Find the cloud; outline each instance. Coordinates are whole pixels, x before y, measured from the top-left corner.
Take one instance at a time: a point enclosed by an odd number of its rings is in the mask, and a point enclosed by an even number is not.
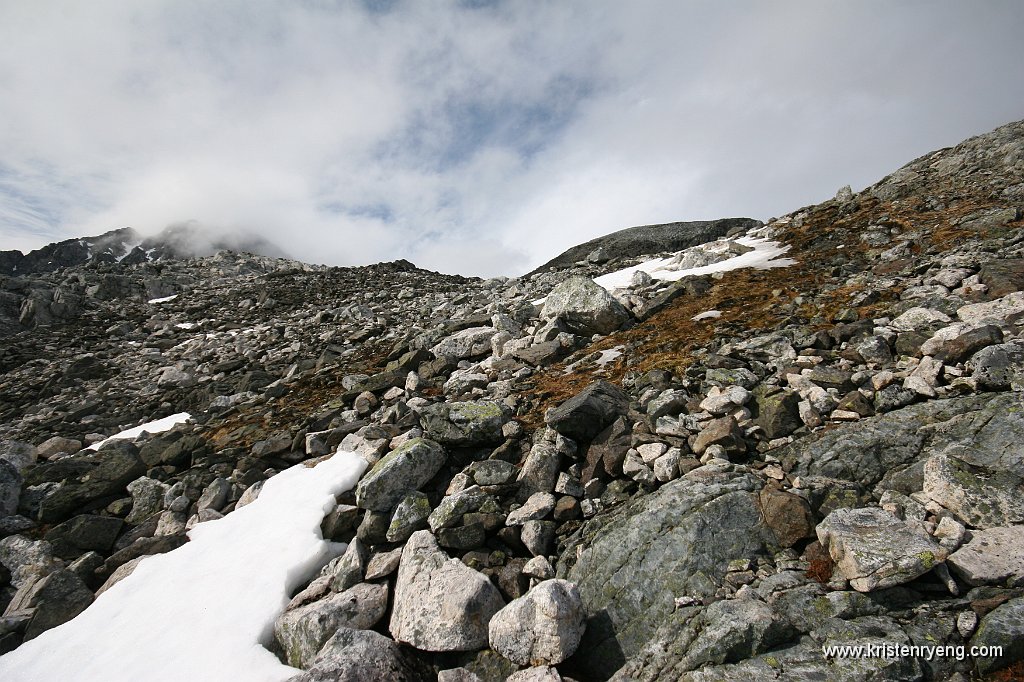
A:
[[[634,224],[743,215],[765,218],[826,198],[845,183],[860,189],[920,154],[1021,117],[1024,109],[1024,46],[1015,34],[1024,17],[1020,2],[900,2],[602,2],[308,1],[284,4],[260,0],[209,3],[198,0],[0,3],[0,248],[22,248],[128,225],[149,233],[191,219],[213,231],[253,231],[311,263],[357,264],[405,258],[427,268],[477,275],[519,274],[577,243]]]

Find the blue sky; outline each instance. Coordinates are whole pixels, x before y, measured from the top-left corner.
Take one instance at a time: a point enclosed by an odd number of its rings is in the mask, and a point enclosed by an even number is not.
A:
[[[1024,116],[1024,43],[1017,35],[1024,22],[1024,2],[829,1],[717,2],[639,0],[627,3],[597,0],[278,2],[255,0],[48,1],[0,0],[0,249],[32,249],[50,241],[127,226],[149,233],[191,219],[212,231],[256,231],[304,261],[354,265],[404,257],[427,268],[477,275],[520,274],[571,245],[629,225],[743,215],[764,219],[829,197],[844,183],[860,190],[914,157]]]

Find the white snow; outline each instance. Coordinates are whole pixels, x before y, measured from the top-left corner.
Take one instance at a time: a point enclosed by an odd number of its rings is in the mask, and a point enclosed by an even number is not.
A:
[[[125,250],[124,254],[116,258],[116,262],[122,262],[124,258],[131,254],[134,249],[140,246],[142,242],[140,241],[138,242],[126,242],[124,245]]]
[[[718,318],[721,316],[722,312],[718,310],[709,310],[698,314],[692,317],[692,321],[699,321]]]
[[[189,322],[182,322],[184,323],[179,323],[175,325],[175,327],[181,329],[185,330],[189,330],[197,326],[197,323]]]
[[[156,298],[148,300],[148,304],[158,304],[171,301],[177,298],[178,294],[174,294],[166,297]]]
[[[620,345],[606,350],[602,350],[599,357],[595,360],[595,364],[603,368],[606,365],[610,363],[622,355],[624,346]]]
[[[672,269],[673,256],[649,261],[596,278],[595,282],[609,290],[629,286],[634,273],[639,270],[647,272],[652,278],[667,281],[676,281],[687,276],[711,274],[745,268],[765,269],[790,266],[796,262],[791,258],[779,258],[791,248],[778,242],[762,238],[742,237],[734,240],[743,245],[753,247],[752,251],[706,266],[684,269]]]
[[[666,281],[676,281],[688,276],[711,274],[745,268],[766,269],[789,266],[795,264],[795,259],[779,257],[790,250],[790,246],[762,237],[744,236],[731,241],[750,247],[754,250],[705,266],[677,270],[673,266],[678,256],[689,250],[681,251],[664,258],[653,259],[642,263],[597,277],[594,281],[610,292],[615,289],[630,287],[634,273],[638,271],[645,271],[654,279]],[[726,248],[729,240],[722,239],[715,242],[699,245],[690,249],[706,251]],[[535,305],[543,305],[546,297],[531,302]]]
[[[174,414],[164,418],[145,423],[141,425],[124,430],[88,447],[88,449],[96,450],[108,442],[115,439],[134,439],[140,435],[144,431],[150,434],[160,433],[169,430],[178,424],[185,422],[192,417],[188,412]]]
[[[189,532],[190,542],[174,551],[144,559],[132,574],[101,595],[87,610],[67,623],[50,630],[0,658],[0,679],[20,682],[70,680],[81,682],[221,682],[232,680],[279,682],[301,672],[285,665],[261,644],[271,641],[273,624],[287,603],[291,592],[323,565],[330,552],[330,544],[321,538],[320,521],[335,506],[335,495],[353,487],[368,464],[357,454],[339,451],[313,468],[298,464],[267,481],[257,500],[218,520],[199,524]]]

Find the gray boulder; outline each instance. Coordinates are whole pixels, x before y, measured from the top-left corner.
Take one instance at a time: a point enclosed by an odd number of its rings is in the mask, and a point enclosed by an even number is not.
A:
[[[421,487],[437,474],[447,459],[444,449],[437,443],[429,439],[417,438],[411,440],[382,458],[359,482],[356,488],[356,503],[362,509],[389,513],[406,494]]]
[[[357,536],[347,546],[345,552],[327,565],[322,571],[322,575],[330,577],[330,589],[336,592],[344,592],[364,579],[369,553],[367,548]]]
[[[912,529],[904,522],[886,510],[870,507],[857,509],[843,508],[831,512],[816,529],[819,542],[827,549],[838,570],[855,590],[866,592],[905,583],[929,571],[946,558],[948,551],[926,535]]]
[[[386,536],[387,542],[404,542],[413,532],[427,528],[427,519],[431,512],[430,502],[426,495],[414,490],[404,497],[395,509]]]
[[[580,393],[554,408],[549,409],[545,415],[545,423],[559,433],[581,443],[589,441],[628,410],[629,397],[615,385],[603,380],[599,380],[589,385]]]
[[[42,523],[54,523],[64,520],[86,505],[124,492],[127,485],[145,472],[145,464],[140,460],[137,448],[127,441],[115,440],[96,453],[81,457],[67,458],[37,466],[28,475],[26,483],[30,485],[48,481],[63,483],[47,494],[41,501],[38,516]]]
[[[735,599],[715,602],[706,608],[685,607],[672,614],[649,645],[614,675],[614,680],[643,680],[680,679],[686,673],[700,667],[745,659],[758,655],[791,638],[796,632],[783,613],[757,599]]]
[[[555,665],[565,660],[576,651],[585,629],[585,612],[576,586],[566,581],[554,579],[542,582],[523,596],[510,602],[491,619],[489,626],[489,640],[491,648],[518,665]]]
[[[13,515],[17,512],[23,481],[22,476],[13,463],[0,458],[0,518]]]
[[[556,286],[547,297],[541,312],[541,317],[545,319],[561,319],[570,330],[583,335],[608,334],[615,331],[630,319],[629,312],[602,287],[587,277],[574,276],[567,279]]]
[[[1016,393],[1002,393],[924,402],[829,430],[815,433],[774,451],[792,476],[823,476],[850,481],[869,487],[879,484],[909,494],[921,490],[923,462],[933,454],[941,452],[955,453],[957,458],[972,465],[1011,472],[1024,477],[1024,453],[1020,452],[1019,443],[1024,442],[1024,397]]]
[[[92,603],[94,596],[79,576],[70,570],[61,569],[53,572],[25,586],[16,593],[5,613],[5,617],[20,612],[31,615],[25,631],[25,639],[30,640],[45,631],[62,624],[73,618],[83,611]]]
[[[971,377],[977,381],[979,386],[991,390],[1024,390],[1024,347],[1016,343],[1003,343],[984,347],[971,357],[969,364],[973,369]]]
[[[427,670],[393,641],[382,635],[372,631],[341,627],[325,643],[306,672],[291,678],[287,682],[420,682],[427,678]]]
[[[997,584],[1024,585],[1024,554],[1021,550],[1024,545],[1024,526],[1012,526],[973,531],[971,540],[948,557],[947,564],[970,585]]]
[[[504,439],[502,428],[509,419],[508,415],[500,404],[492,401],[479,401],[477,402],[463,402],[441,403],[428,406],[421,411],[420,419],[425,435],[443,445],[455,447],[462,447],[500,444]]]
[[[274,635],[284,650],[287,664],[304,669],[311,665],[322,647],[338,628],[365,630],[371,628],[383,617],[387,607],[388,589],[386,584],[379,585],[360,583],[343,592],[332,595],[326,598],[286,612],[277,619],[274,626]]]
[[[404,642],[424,651],[470,651],[485,648],[488,642],[488,622],[504,605],[499,591],[484,575],[468,567],[457,559],[450,559],[440,549],[430,531],[418,531],[411,536],[403,551],[396,582],[390,632],[396,641]]]
[[[735,559],[752,559],[767,552],[774,539],[762,521],[753,493],[760,485],[750,474],[727,474],[710,483],[677,478],[654,492],[594,517],[568,539],[557,566],[557,576],[577,584],[588,618],[586,631],[574,659],[586,674],[603,680],[648,644],[661,625],[676,611],[676,597],[711,598],[723,583],[729,562]],[[669,571],[651,571],[651,565],[671,567]]]
[[[437,357],[448,357],[456,359],[463,359],[491,353],[491,339],[498,331],[492,327],[472,327],[457,332],[447,337],[429,350]]]
[[[970,643],[974,647],[1001,647],[1001,656],[976,657],[975,662],[979,673],[986,674],[1024,659],[1024,597],[1018,597],[1004,603],[986,615],[982,620]]]
[[[928,459],[924,466],[923,492],[928,497],[952,512],[959,519],[968,525],[981,528],[1024,523],[1024,479],[1015,472],[973,465],[956,457],[939,454]]]
[[[52,546],[54,555],[63,559],[75,558],[89,551],[95,551],[105,554],[109,553],[125,522],[118,518],[94,515],[79,515],[54,527],[44,537]]]

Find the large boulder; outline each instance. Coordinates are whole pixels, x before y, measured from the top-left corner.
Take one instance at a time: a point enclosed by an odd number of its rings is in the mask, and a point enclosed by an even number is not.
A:
[[[376,632],[340,627],[325,643],[306,672],[291,678],[288,682],[419,682],[427,678],[427,669],[411,657],[395,642]]]
[[[583,391],[556,407],[549,409],[545,415],[546,424],[558,432],[578,442],[588,442],[628,410],[629,397],[615,385],[600,379],[586,387]]]
[[[1011,526],[972,531],[972,539],[948,557],[947,564],[970,585],[997,584],[1024,585],[1024,554],[1021,550],[1024,545],[1024,526]]]
[[[1014,471],[1008,471],[1002,467],[989,467],[973,465],[959,458],[938,453],[927,460],[924,466],[923,493],[932,500],[949,510],[960,520],[968,525],[981,528],[1024,523],[1024,478]]]
[[[145,472],[145,465],[139,457],[137,447],[125,441],[114,441],[95,454],[74,458],[75,462],[60,460],[37,467],[31,474],[38,479],[47,480],[49,471],[55,471],[56,477],[48,479],[62,484],[45,496],[40,504],[38,518],[42,523],[54,523],[64,520],[80,510],[86,510],[111,501],[113,497],[123,494],[127,485]],[[66,477],[57,472],[63,471],[62,462],[72,465]],[[81,466],[81,470],[74,470],[75,465]]]
[[[439,403],[425,407],[420,414],[420,421],[426,436],[446,446],[459,447],[495,445],[503,441],[502,427],[510,419],[500,403],[489,401],[469,402]]]
[[[554,288],[547,297],[541,312],[541,317],[545,319],[560,318],[570,330],[583,335],[608,334],[615,331],[630,319],[629,312],[602,287],[589,278],[576,276],[563,281]]]
[[[411,536],[403,551],[396,583],[390,631],[396,641],[404,642],[424,651],[470,651],[485,648],[488,643],[488,625],[491,618],[505,605],[499,591],[484,575],[468,567],[457,559],[451,559],[440,549],[430,531],[418,531]]]
[[[64,559],[75,558],[89,551],[96,551],[105,555],[110,551],[124,524],[120,518],[94,515],[79,515],[54,527],[46,534],[45,539],[50,542],[55,555]]]
[[[568,539],[556,569],[559,577],[577,584],[588,617],[586,632],[573,659],[590,678],[606,679],[651,641],[658,629],[676,613],[675,598],[711,599],[722,585],[731,560],[752,559],[767,554],[775,539],[764,525],[753,493],[760,487],[756,478],[748,474],[726,474],[708,481],[678,479],[645,496],[594,517]]]
[[[796,476],[821,476],[852,481],[865,486],[882,485],[908,494],[921,491],[924,463],[931,455],[942,452],[955,454],[958,459],[971,465],[1011,472],[1024,478],[1024,454],[1018,445],[1024,441],[1024,396],[1016,392],[927,401],[829,430],[815,433],[774,451],[790,474]]]
[[[83,611],[92,603],[94,596],[79,576],[71,570],[61,569],[24,585],[15,595],[6,611],[5,616],[23,613],[31,616],[25,631],[25,640],[32,639],[47,630],[67,622]]]
[[[287,664],[304,669],[310,666],[322,647],[339,628],[363,630],[373,627],[383,616],[387,607],[388,588],[386,584],[377,584],[360,583],[341,593],[333,594],[326,598],[286,612],[279,617],[274,626],[275,637],[284,650]]]
[[[685,673],[703,666],[720,664],[756,656],[791,638],[796,632],[784,615],[771,606],[755,599],[734,599],[714,602],[706,608],[692,606],[679,609],[662,627],[649,645],[617,672],[613,680],[679,680]]]
[[[389,512],[410,492],[419,489],[438,473],[447,458],[445,451],[439,444],[429,439],[416,438],[407,442],[384,457],[360,480],[356,488],[356,504],[361,508],[374,511]]]
[[[975,660],[979,673],[986,674],[1024,659],[1024,597],[1018,597],[1004,603],[986,615],[982,620],[970,643],[974,647],[1000,647],[1001,655],[984,657],[978,656]]]
[[[838,570],[856,591],[866,592],[902,584],[925,574],[946,558],[948,551],[922,532],[913,529],[890,512],[876,507],[858,509],[840,508],[830,513],[817,528],[818,541],[827,549]]]
[[[491,327],[472,327],[457,332],[447,337],[430,349],[434,356],[461,359],[483,355],[491,352],[491,338],[499,331]]]
[[[512,601],[491,619],[489,627],[489,640],[491,648],[518,665],[555,665],[562,662],[574,653],[582,637],[585,627],[585,614],[579,593],[575,585],[563,580],[554,579],[542,582],[522,597]]]

